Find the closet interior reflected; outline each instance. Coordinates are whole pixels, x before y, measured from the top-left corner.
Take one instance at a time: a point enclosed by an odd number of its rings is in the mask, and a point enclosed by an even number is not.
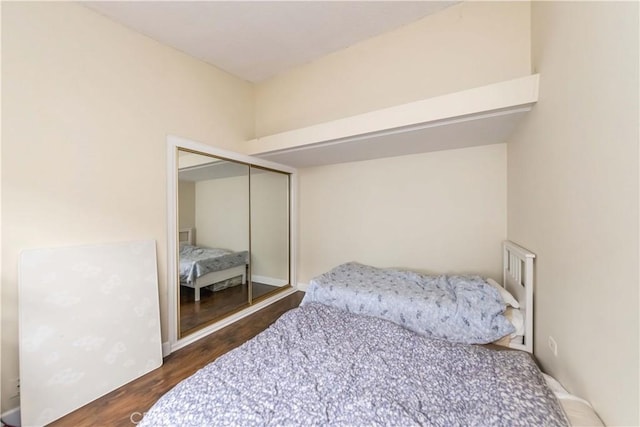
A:
[[[257,300],[289,287],[289,175],[284,173],[188,150],[178,149],[178,156],[178,281],[178,329],[180,338],[247,307]]]

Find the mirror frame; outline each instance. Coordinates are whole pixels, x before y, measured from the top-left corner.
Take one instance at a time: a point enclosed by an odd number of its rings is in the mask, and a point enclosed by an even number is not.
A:
[[[205,144],[168,134],[167,139],[167,289],[168,343],[163,344],[163,358],[175,351],[204,337],[297,291],[296,269],[297,211],[297,170],[292,167],[272,162],[267,160],[213,147]],[[246,308],[209,325],[183,338],[178,338],[178,318],[179,286],[173,286],[178,276],[178,202],[177,197],[178,175],[178,149],[183,149],[238,162],[261,167],[289,174],[289,269],[290,287],[272,296],[253,304]]]

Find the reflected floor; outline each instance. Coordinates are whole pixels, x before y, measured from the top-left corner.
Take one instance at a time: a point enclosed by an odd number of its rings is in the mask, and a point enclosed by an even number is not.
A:
[[[213,322],[241,309],[249,306],[248,302],[248,284],[231,287],[220,291],[213,292],[205,288],[201,288],[201,300],[196,302],[193,289],[185,286],[180,286],[180,337],[185,336],[212,323]],[[252,282],[252,294],[255,299],[283,288]]]

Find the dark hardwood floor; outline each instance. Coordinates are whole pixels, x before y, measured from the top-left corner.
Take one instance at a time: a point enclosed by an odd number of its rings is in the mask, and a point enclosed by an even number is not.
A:
[[[54,422],[50,426],[134,426],[155,401],[175,385],[218,357],[245,342],[264,330],[285,312],[298,306],[304,295],[304,292],[296,292],[259,311],[232,324],[188,346],[173,353],[164,359],[163,366],[138,379],[131,382]]]
[[[214,322],[232,313],[249,306],[248,299],[248,285],[238,285],[214,292],[206,288],[201,289],[201,296],[200,301],[195,301],[195,294],[194,289],[183,286],[180,287],[180,335],[185,336]],[[257,282],[252,282],[252,297],[254,301],[264,296],[278,291],[284,288],[259,283]]]

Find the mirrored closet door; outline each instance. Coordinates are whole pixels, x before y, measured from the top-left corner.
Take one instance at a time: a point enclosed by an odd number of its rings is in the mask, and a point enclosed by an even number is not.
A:
[[[289,229],[290,225],[289,210],[289,175],[284,173],[254,166],[250,167],[250,192],[251,208],[250,212],[251,254],[252,298],[258,298],[263,295],[275,292],[280,288],[290,283],[289,272],[290,253],[289,240]]]
[[[175,199],[177,203],[176,252],[177,338],[181,339],[242,310],[259,301],[290,287],[290,174],[285,172],[184,148],[177,147],[177,182]]]

